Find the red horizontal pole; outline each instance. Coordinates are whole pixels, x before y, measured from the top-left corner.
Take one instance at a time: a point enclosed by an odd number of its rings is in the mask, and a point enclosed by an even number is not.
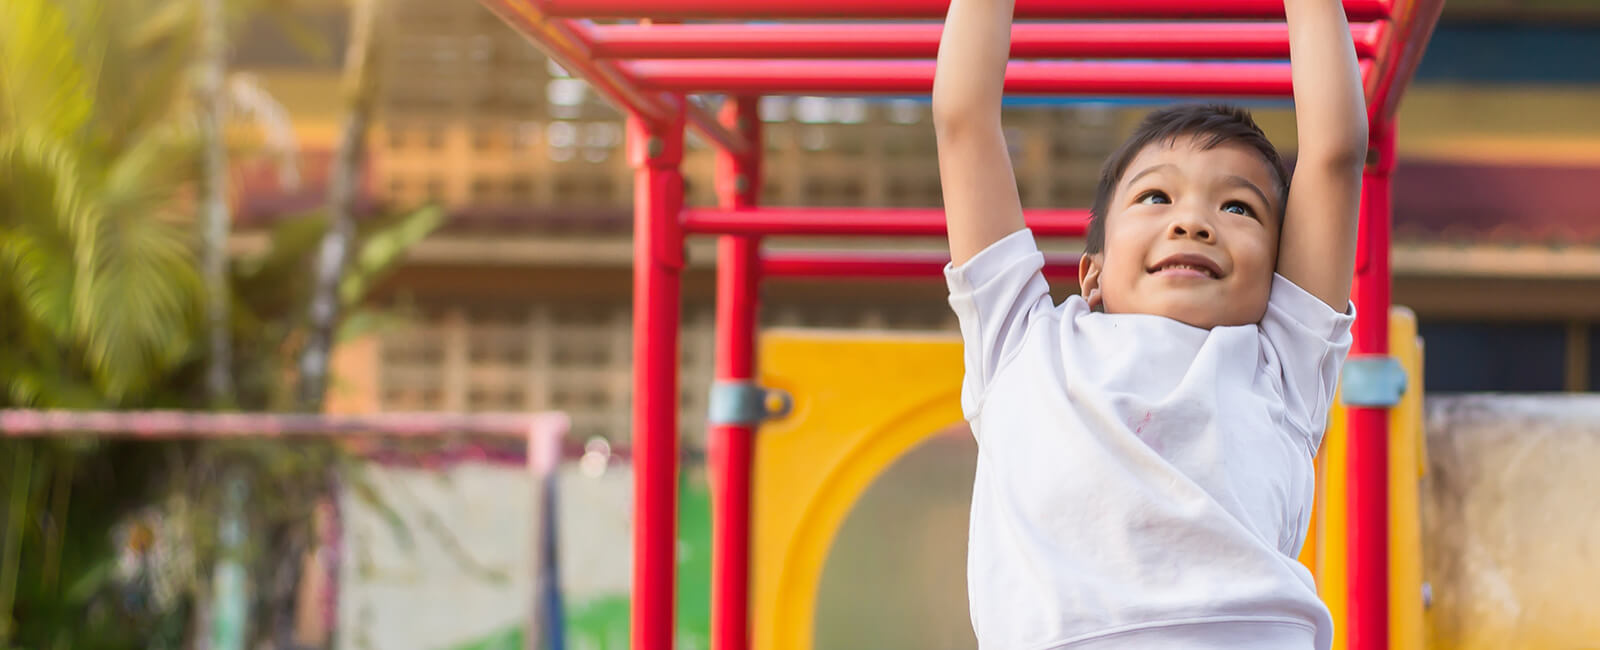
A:
[[[840,278],[844,277],[913,278],[938,279],[950,259],[948,255],[931,253],[878,253],[784,252],[765,252],[760,271],[764,276],[799,278]],[[1044,271],[1047,275],[1076,277],[1080,255],[1047,256]]]
[[[752,153],[760,144],[751,142],[741,134],[722,126],[715,116],[703,107],[693,98],[684,98],[686,123],[698,133],[705,137],[722,150],[734,155],[746,155]]]
[[[941,237],[946,235],[945,215],[942,209],[787,208],[735,209],[690,209],[683,213],[682,224],[686,232],[701,234],[842,236],[918,236]],[[1088,219],[1088,210],[1027,210],[1024,214],[1029,227],[1039,236],[1083,237]]]
[[[622,66],[645,87],[672,92],[719,92],[744,94],[803,93],[828,94],[921,94],[931,92],[934,68],[933,61],[781,61],[734,59],[633,61]],[[1289,97],[1293,91],[1288,63],[1181,63],[1014,61],[1008,64],[1004,89],[1007,93],[1061,95]],[[1363,71],[1370,67],[1370,62],[1364,62]]]
[[[543,0],[544,7],[551,15],[565,17],[707,19],[854,18],[944,18],[949,2],[930,0]],[[1124,18],[1171,18],[1280,19],[1284,17],[1283,0],[1223,0],[1208,2],[1193,0],[1015,0],[1014,16],[1019,19]],[[1351,21],[1367,21],[1387,17],[1393,0],[1345,0],[1343,4]]]
[[[1394,50],[1386,53],[1383,67],[1370,84],[1369,115],[1373,121],[1392,121],[1397,113],[1400,101],[1420,62],[1433,33],[1443,8],[1444,0],[1414,0],[1403,6],[1403,13],[1397,16],[1390,37],[1393,41],[1388,45]]]
[[[750,151],[753,145],[723,128],[699,106],[691,101],[677,107],[671,98],[641,91],[636,83],[613,62],[596,60],[591,51],[591,40],[580,25],[561,19],[552,20],[539,8],[537,0],[479,0],[483,5],[498,16],[564,68],[585,80],[604,97],[619,108],[657,122],[668,120],[675,111],[682,110],[690,124],[699,132],[722,149],[741,154]]]
[[[850,59],[935,58],[943,25],[929,24],[698,24],[670,25],[607,24],[588,27],[592,55],[598,58],[773,58]],[[1214,22],[1206,23],[1023,23],[1013,26],[1011,53],[1012,58],[1288,58],[1288,29],[1284,23]],[[1358,57],[1373,58],[1386,33],[1387,22],[1353,24],[1352,35]]]
[[[669,119],[671,110],[682,110],[689,125],[721,149],[740,156],[752,151],[755,146],[740,135],[725,128],[707,111],[692,99],[680,102],[672,98],[662,96],[652,97],[638,91],[636,82],[619,70],[616,62],[600,60],[593,53],[594,37],[586,23],[562,19],[548,20],[536,9],[537,0],[480,0],[492,8],[496,5],[502,6],[498,13],[520,32],[538,44],[557,62],[600,89],[601,94],[625,111],[629,110],[656,122]],[[648,104],[653,101],[659,104],[659,109]]]
[[[545,54],[564,68],[583,78],[603,96],[620,108],[640,114],[653,121],[666,120],[674,110],[657,96],[641,92],[634,82],[608,62],[598,62],[593,59],[584,40],[567,28],[564,21],[551,21],[535,0],[480,0],[480,3],[541,49]]]

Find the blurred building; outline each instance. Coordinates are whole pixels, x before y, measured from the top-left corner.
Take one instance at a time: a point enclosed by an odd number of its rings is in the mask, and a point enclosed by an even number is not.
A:
[[[371,210],[398,210],[434,201],[448,208],[449,225],[418,248],[387,288],[384,299],[415,314],[412,327],[343,347],[335,409],[561,410],[574,415],[575,435],[626,438],[629,423],[631,182],[619,114],[475,3],[393,0],[380,126],[373,135],[367,185]],[[1577,0],[1453,0],[1401,117],[1401,166],[1395,182],[1395,302],[1417,310],[1427,339],[1429,390],[1600,390],[1600,205],[1586,190],[1600,183],[1600,7]],[[761,104],[766,152],[762,199],[768,205],[937,206],[939,190],[934,144],[924,101],[770,97]],[[325,164],[338,116],[337,61],[343,35],[342,8],[330,7],[306,19],[333,46],[323,59],[294,53],[283,36],[263,27],[239,45],[239,62],[290,106],[305,151],[307,183],[286,193],[264,169],[241,163],[245,189],[238,246],[247,248],[274,215],[315,205],[321,192],[316,167]],[[1011,106],[1005,119],[1026,206],[1083,206],[1091,200],[1099,163],[1142,114],[1143,108],[1112,103]],[[938,277],[925,282],[768,283],[761,322],[771,326],[954,330]],[[684,307],[682,418],[686,436],[699,436],[712,360],[712,241],[691,241]],[[711,205],[711,151],[692,137],[684,166],[690,204]],[[1293,113],[1274,104],[1257,109],[1258,119],[1286,152],[1294,150]],[[807,241],[772,245],[942,249],[942,241]],[[1070,253],[1080,242],[1049,244]]]

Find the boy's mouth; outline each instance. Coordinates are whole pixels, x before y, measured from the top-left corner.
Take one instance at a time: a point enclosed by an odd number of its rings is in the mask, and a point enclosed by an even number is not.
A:
[[[1164,259],[1147,269],[1149,273],[1156,275],[1178,277],[1192,277],[1214,279],[1220,278],[1222,274],[1220,266],[1203,255],[1193,254],[1177,254]]]

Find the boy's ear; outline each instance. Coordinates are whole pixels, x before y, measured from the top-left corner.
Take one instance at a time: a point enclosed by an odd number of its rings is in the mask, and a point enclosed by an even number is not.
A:
[[[1104,306],[1099,281],[1102,268],[1101,259],[1101,254],[1085,254],[1080,257],[1079,270],[1079,279],[1080,291],[1092,310],[1098,311]]]

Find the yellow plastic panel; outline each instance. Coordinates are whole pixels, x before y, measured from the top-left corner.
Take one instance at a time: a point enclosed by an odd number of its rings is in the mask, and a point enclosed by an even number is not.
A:
[[[830,334],[764,333],[761,345],[763,384],[789,392],[795,401],[792,415],[762,427],[756,451],[753,504],[752,631],[754,646],[766,650],[809,650],[813,644],[815,599],[828,549],[847,514],[867,487],[907,450],[963,419],[958,402],[962,363],[960,339],[952,336],[911,337],[849,333]]]
[[[1333,650],[1346,650],[1342,632],[1348,619],[1347,543],[1345,538],[1349,516],[1346,500],[1348,455],[1345,409],[1336,408],[1331,411],[1330,420],[1318,458],[1318,472],[1312,534],[1315,555],[1313,570],[1319,593],[1330,610],[1335,628]]]
[[[1410,310],[1398,306],[1391,311],[1390,324],[1391,354],[1399,360],[1407,375],[1408,388],[1400,403],[1391,411],[1389,451],[1389,506],[1390,534],[1389,573],[1390,647],[1395,650],[1420,650],[1426,646],[1422,587],[1423,575],[1420,506],[1420,480],[1426,466],[1423,373],[1423,346],[1418,334],[1416,317]]]
[[[1414,313],[1402,307],[1395,307],[1390,313],[1390,351],[1406,371],[1408,387],[1400,403],[1391,411],[1389,447],[1390,581],[1390,647],[1399,650],[1420,650],[1425,647],[1422,599],[1421,529],[1419,509],[1419,479],[1425,466],[1423,409],[1422,352]],[[1346,501],[1348,442],[1344,408],[1333,409],[1319,456],[1317,494],[1311,535],[1300,559],[1313,569],[1321,596],[1328,605],[1335,624],[1334,650],[1346,650],[1346,639],[1342,633],[1348,620],[1347,546],[1345,536],[1350,518]]]

